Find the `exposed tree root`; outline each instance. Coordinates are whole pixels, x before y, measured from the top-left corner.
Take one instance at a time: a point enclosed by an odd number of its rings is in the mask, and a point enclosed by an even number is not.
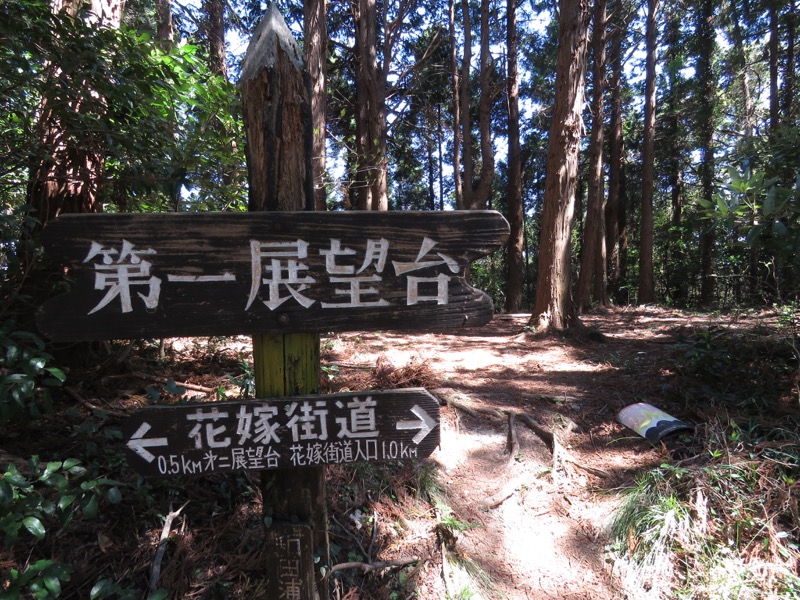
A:
[[[520,450],[520,446],[517,435],[515,425],[516,413],[512,411],[508,413],[508,433],[507,446],[509,454],[507,466],[511,466],[514,462]]]
[[[200,385],[187,382],[173,382],[178,386],[183,387],[190,390],[202,392],[208,394],[214,394],[215,389]],[[160,382],[158,383],[166,384],[170,381],[168,378],[145,374],[146,373],[133,373],[132,375],[140,379],[153,380]]]
[[[530,414],[511,410],[502,411],[494,408],[473,408],[451,397],[444,397],[441,393],[439,396],[442,402],[475,418],[487,417],[507,420],[508,425],[507,448],[509,455],[507,461],[507,466],[511,465],[519,452],[519,444],[516,431],[516,419],[520,420],[542,441],[553,456],[553,467],[555,471],[564,471],[564,463],[568,463],[595,476],[608,479],[612,475],[605,471],[584,464],[576,460],[569,454],[553,432],[540,424]],[[574,421],[562,415],[558,415],[565,421],[565,433],[579,432],[583,429]],[[486,507],[495,508],[514,494],[512,492],[490,502]]]
[[[94,404],[80,395],[76,390],[69,386],[63,386],[60,388],[75,400],[89,409],[93,411],[101,411],[111,416],[119,418],[126,418],[130,415],[124,412],[116,411],[101,407]]]
[[[342,570],[356,568],[360,569],[365,573],[390,569],[397,569],[419,562],[421,558],[414,556],[408,558],[385,561],[378,561],[370,563],[364,562],[350,562],[340,563],[331,567],[329,571],[329,574]]]

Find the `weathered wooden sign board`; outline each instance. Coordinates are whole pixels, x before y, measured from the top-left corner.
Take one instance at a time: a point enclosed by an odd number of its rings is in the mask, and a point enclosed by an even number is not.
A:
[[[492,211],[455,212],[310,212],[64,215],[46,227],[42,237],[49,256],[63,259],[76,281],[68,293],[45,302],[37,317],[40,330],[52,339],[64,341],[270,333],[392,329],[423,330],[485,324],[493,315],[490,297],[469,285],[465,277],[469,263],[498,249],[508,237],[509,227],[502,215]]]
[[[142,475],[170,476],[197,475],[226,471],[313,467],[334,464],[425,458],[439,445],[439,402],[422,388],[407,389],[323,395],[294,396],[290,398],[150,407],[138,411],[123,423],[123,437],[130,465]]]

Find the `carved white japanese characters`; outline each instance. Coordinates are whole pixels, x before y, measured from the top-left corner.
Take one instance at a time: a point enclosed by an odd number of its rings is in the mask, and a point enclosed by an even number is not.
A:
[[[120,250],[93,242],[89,251],[83,262],[86,263],[99,256],[103,260],[95,265],[95,290],[108,290],[102,300],[87,314],[93,314],[106,306],[118,297],[120,301],[122,312],[127,314],[133,310],[131,295],[131,287],[146,287],[147,294],[138,293],[146,308],[153,309],[158,305],[161,285],[161,279],[150,274],[151,263],[142,259],[142,255],[153,255],[157,252],[152,249],[136,250],[130,242],[123,240]]]
[[[261,242],[257,240],[250,240],[252,274],[252,284],[245,310],[249,309],[256,297],[262,284],[268,288],[268,299],[263,302],[272,311],[292,297],[306,309],[316,302],[300,293],[307,289],[309,284],[316,283],[314,278],[301,274],[308,270],[308,266],[299,260],[307,258],[308,243],[299,239],[294,242]],[[286,291],[291,295],[281,295]]]
[[[189,475],[228,470],[249,470],[402,459],[428,455],[438,443],[438,402],[423,390],[398,390],[392,391],[301,397],[295,399],[216,403],[144,409],[129,423],[127,447],[137,456],[140,466],[147,465],[146,472],[162,475]],[[163,417],[171,417],[168,424]]]
[[[381,307],[390,305],[389,301],[382,297],[378,285],[405,285],[405,305],[411,306],[426,302],[442,305],[448,304],[451,277],[462,272],[458,261],[440,252],[432,252],[439,242],[424,236],[415,260],[411,261],[391,260],[395,274],[387,280],[384,272],[392,246],[386,238],[368,239],[358,249],[345,245],[337,238],[329,238],[327,247],[312,249],[309,242],[302,239],[276,242],[251,239],[249,243],[250,288],[243,310],[249,311],[258,300],[272,312],[290,301],[307,309],[318,303],[324,309]],[[119,249],[93,241],[83,263],[93,263],[95,275],[94,288],[106,294],[87,314],[94,314],[118,299],[122,314],[134,311],[133,292],[141,299],[145,309],[152,310],[158,307],[162,291],[162,277],[157,276],[158,251],[154,248],[138,249],[124,238]],[[233,266],[219,273],[211,274],[164,273],[167,284],[207,284],[237,282]],[[317,297],[313,287],[318,284],[328,284],[326,297]],[[411,274],[428,269],[426,276]]]
[[[509,234],[509,226],[501,214],[490,211],[372,211],[278,212],[267,211],[255,213],[196,213],[63,215],[44,228],[41,239],[48,254],[63,264],[73,279],[68,291],[45,301],[36,318],[41,332],[54,340],[65,341],[169,337],[381,330],[424,330],[480,326],[492,320],[493,304],[490,297],[467,282],[467,266],[501,248]]]
[[[449,297],[449,285],[450,277],[443,273],[439,273],[436,277],[426,277],[408,276],[407,291],[407,305],[415,305],[420,302],[435,302],[439,304],[447,304]],[[393,261],[396,274],[400,275],[445,264],[452,273],[458,273],[460,268],[457,262],[451,258],[441,253],[437,253],[438,259],[422,261],[437,244],[435,240],[426,237],[423,241],[415,262],[405,263]],[[433,283],[436,290],[436,294],[420,294],[420,284],[430,284]]]
[[[348,300],[337,302],[322,302],[321,307],[326,308],[382,306],[388,305],[387,301],[381,298],[366,300],[363,296],[373,296],[379,293],[377,289],[369,284],[382,281],[381,275],[385,265],[389,248],[389,242],[382,238],[378,240],[368,239],[364,259],[359,269],[355,272],[355,265],[337,264],[336,256],[351,256],[356,255],[356,251],[350,248],[341,249],[341,241],[337,239],[331,239],[331,249],[320,250],[320,254],[325,257],[326,271],[331,282],[348,284],[348,287],[334,289],[336,295],[344,295]],[[370,275],[360,275],[371,267],[375,272]]]

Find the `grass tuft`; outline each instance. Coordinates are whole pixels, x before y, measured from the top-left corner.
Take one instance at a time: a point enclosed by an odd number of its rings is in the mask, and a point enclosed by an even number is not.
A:
[[[663,464],[640,475],[633,485],[623,491],[623,501],[612,522],[611,534],[626,593],[633,598],[800,598],[798,571],[800,564],[800,514],[798,510],[798,479],[800,475],[800,442],[790,429],[764,427],[753,421],[742,426],[722,416],[700,426],[696,435],[696,455],[674,464]]]

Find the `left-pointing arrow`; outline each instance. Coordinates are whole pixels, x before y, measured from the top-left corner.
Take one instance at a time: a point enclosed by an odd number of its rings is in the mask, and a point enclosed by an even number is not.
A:
[[[132,450],[149,463],[157,457],[145,448],[153,447],[168,446],[168,441],[166,437],[155,438],[146,438],[142,437],[151,429],[150,423],[144,422],[142,424],[132,436],[126,445]]]

